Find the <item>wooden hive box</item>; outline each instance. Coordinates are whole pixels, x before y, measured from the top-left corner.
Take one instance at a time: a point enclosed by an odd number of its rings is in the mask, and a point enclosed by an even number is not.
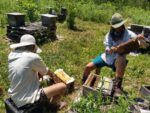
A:
[[[25,15],[21,13],[15,12],[13,13],[9,13],[7,14],[8,18],[8,24],[13,27],[18,27],[26,25],[25,24]]]
[[[89,93],[94,93],[92,94],[96,95],[100,92],[105,95],[107,96],[111,96],[113,87],[113,82],[110,78],[106,77],[101,77],[98,75],[94,74],[90,74],[88,78],[84,84],[83,85],[83,95],[87,96]]]
[[[74,83],[75,79],[72,77],[70,77],[67,73],[66,75],[66,71],[65,73],[63,69],[58,69],[54,72],[58,78],[67,85],[67,91],[65,92],[70,93],[74,90]]]
[[[148,38],[150,37],[150,26],[145,26],[144,29],[144,35],[147,39]]]
[[[140,89],[140,94],[144,97],[150,97],[150,85],[142,85]]]
[[[55,25],[57,20],[57,16],[56,15],[48,14],[42,14],[41,17],[42,25],[48,27],[55,27],[57,25]]]
[[[144,27],[143,25],[133,24],[131,24],[131,31],[135,32],[137,34],[141,33]]]

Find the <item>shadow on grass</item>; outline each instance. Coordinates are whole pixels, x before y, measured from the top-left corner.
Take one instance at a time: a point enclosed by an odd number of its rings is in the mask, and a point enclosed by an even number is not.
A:
[[[75,26],[68,29],[75,31],[76,32],[82,32],[87,31],[85,29],[81,29]]]

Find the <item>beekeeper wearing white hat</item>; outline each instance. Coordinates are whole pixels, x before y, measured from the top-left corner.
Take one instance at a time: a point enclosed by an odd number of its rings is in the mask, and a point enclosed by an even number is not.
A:
[[[42,59],[37,53],[41,52],[41,49],[37,46],[35,38],[31,35],[30,34],[26,34],[22,36],[20,40],[20,43],[18,43],[10,45],[10,47],[12,50],[8,57],[8,62],[9,66],[8,67],[9,71],[9,75],[8,77],[10,82],[10,86],[8,90],[9,95],[12,100],[20,110],[21,109],[27,108],[28,105],[32,105],[36,103],[39,103],[44,105],[44,102],[50,102],[50,98],[52,103],[56,103],[61,106],[58,107],[64,107],[59,103],[58,99],[60,98],[57,98],[61,96],[65,93],[66,87],[66,86],[64,83],[60,82],[53,85],[42,88],[40,88],[39,78],[38,77],[38,73],[41,75],[45,75],[54,76],[54,73],[49,70],[49,69],[43,61]]]

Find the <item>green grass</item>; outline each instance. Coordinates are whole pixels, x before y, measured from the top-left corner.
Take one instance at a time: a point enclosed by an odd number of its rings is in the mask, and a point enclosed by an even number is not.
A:
[[[104,24],[100,24],[92,22],[87,22],[76,19],[76,25],[79,30],[80,28],[80,31],[75,31],[69,30],[67,29],[65,24],[58,24],[57,30],[57,34],[65,38],[61,41],[49,42],[41,46],[41,47],[43,51],[41,55],[45,62],[52,71],[54,71],[59,68],[63,68],[65,72],[76,79],[75,86],[77,86],[81,87],[81,79],[85,65],[93,58],[104,50],[103,41],[105,33],[109,30],[109,26]],[[140,55],[136,57],[130,56],[129,57],[128,55],[129,63],[126,69],[124,82],[124,86],[125,90],[132,94],[132,93],[138,96],[139,96],[139,89],[141,85],[150,83],[149,76],[150,78],[150,70],[149,72],[150,64],[149,55],[143,54],[145,55]],[[7,91],[9,83],[7,79],[8,74],[7,63],[7,56],[10,50],[9,49],[9,45],[5,38],[4,39],[5,32],[3,29],[3,35],[1,35],[0,40],[1,38],[0,55],[0,68],[1,66],[0,74],[2,78],[1,77],[0,86],[4,87],[5,93],[4,91],[4,96],[0,99],[1,107],[0,113],[3,108],[2,100],[6,98],[7,96]],[[114,73],[109,69],[107,68],[103,68],[101,74],[102,76],[106,76],[113,77]],[[71,95],[76,95],[76,93],[74,93],[69,96],[66,98],[71,101],[73,101],[73,97]],[[114,112],[109,112],[112,113]]]
[[[75,25],[78,29],[78,31],[75,31],[67,29],[67,24],[65,23],[60,24],[59,22],[57,25],[57,34],[63,37],[65,40],[59,41],[49,42],[41,45],[43,52],[39,55],[41,55],[45,62],[52,71],[54,71],[59,68],[62,68],[68,74],[76,79],[75,86],[81,87],[81,79],[85,65],[90,61],[97,55],[103,52],[104,48],[103,44],[103,40],[106,33],[109,29],[108,23],[111,17],[114,12],[118,12],[125,16],[125,18],[129,17],[128,25],[132,23],[150,25],[150,14],[149,7],[150,3],[141,2],[144,4],[139,4],[141,0],[140,0],[134,4],[135,0],[126,2],[126,6],[121,7],[124,1],[120,2],[116,2],[116,4],[103,0],[103,2],[99,2],[96,0],[87,0],[85,4],[85,0],[75,0],[77,1],[72,1],[75,6],[74,11],[77,13],[75,14],[79,19],[75,19]],[[7,57],[10,51],[9,47],[9,43],[5,40],[6,36],[6,23],[7,25],[6,13],[16,11],[28,13],[25,9],[26,7],[16,5],[18,2],[14,0],[1,0],[0,3],[0,63],[0,85],[4,90],[4,95],[0,99],[0,113],[4,113],[4,105],[3,100],[8,97],[7,91],[9,86],[9,83],[7,78],[8,74],[7,61]],[[130,95],[134,97],[139,96],[139,90],[142,84],[150,84],[150,70],[149,72],[150,66],[150,58],[148,54],[144,54],[136,57],[127,55],[129,62],[125,74],[125,78],[123,82],[124,88]],[[68,8],[71,7],[68,2],[68,0],[62,1],[57,2],[53,0],[38,0],[38,11],[34,13],[35,19],[39,20],[39,14],[48,12],[47,7],[54,7],[58,11],[61,6],[64,6]],[[121,105],[115,106],[114,110],[112,108],[109,113],[120,113],[122,109],[128,105],[125,101],[121,99]],[[114,77],[114,73],[108,68],[103,68],[101,74],[103,76]],[[76,91],[66,97],[66,101],[68,101],[70,107],[74,98],[78,93]],[[34,7],[37,8],[34,3],[33,6],[29,6],[27,0],[24,0],[23,4],[27,5],[29,9],[35,10]],[[93,105],[94,100],[87,105],[89,106]],[[28,20],[31,15],[27,15],[27,20]],[[66,109],[62,111],[60,111],[61,113],[65,112]],[[83,106],[86,107],[86,104],[82,103]],[[89,100],[83,100],[85,103]],[[118,108],[120,111],[114,111]],[[81,112],[83,108],[81,107]]]
[[[149,25],[150,23],[150,15],[150,9],[149,11],[150,6],[150,2],[148,2],[145,0],[137,0],[139,1],[134,0],[130,1],[132,0],[115,0],[115,2],[105,2],[107,1],[106,0],[97,1],[98,0],[77,0],[73,1],[67,0],[61,0],[57,1],[53,0],[21,0],[23,1],[17,0],[1,0],[0,3],[0,27],[4,27],[7,22],[6,20],[7,16],[7,13],[12,12],[18,12],[25,13],[26,15],[26,20],[29,21],[35,21],[40,19],[40,14],[47,13],[48,13],[48,7],[51,7],[57,11],[57,13],[60,13],[60,8],[62,7],[66,7],[68,10],[68,15],[72,15],[72,17],[69,17],[68,24],[69,22],[69,26],[68,27],[72,27],[73,23],[74,25],[74,20],[73,16],[75,16],[81,19],[86,21],[90,21],[99,22],[107,24],[109,21],[111,17],[111,16],[114,12],[118,12],[124,15],[124,17],[131,19],[131,21],[136,23],[137,24],[142,24]],[[108,1],[112,1],[111,0],[107,0]]]

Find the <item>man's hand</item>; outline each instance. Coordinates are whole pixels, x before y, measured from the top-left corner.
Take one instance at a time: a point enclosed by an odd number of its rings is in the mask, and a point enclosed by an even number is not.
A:
[[[43,75],[41,75],[38,71],[38,76],[39,80],[42,79],[43,81]]]
[[[57,75],[53,73],[52,78],[53,79],[55,83],[59,83],[63,81],[61,79],[57,77]]]
[[[63,81],[62,80],[58,78],[56,74],[55,74],[49,70],[48,69],[48,73],[47,74],[52,78],[55,83],[59,83]]]
[[[136,36],[138,37],[136,38],[138,41],[140,48],[147,48],[147,44],[143,35],[140,34]]]
[[[106,49],[106,53],[107,52],[110,54],[115,53],[117,51],[117,47],[113,47],[115,46],[111,47],[110,49]]]
[[[136,35],[138,36],[136,37],[138,40],[143,39],[145,39],[143,35],[142,34],[138,34],[140,35]]]

